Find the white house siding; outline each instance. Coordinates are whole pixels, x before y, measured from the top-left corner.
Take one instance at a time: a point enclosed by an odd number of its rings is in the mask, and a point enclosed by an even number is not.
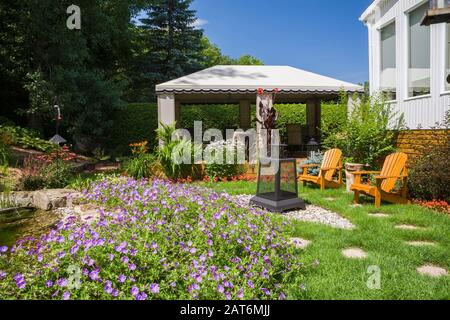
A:
[[[408,98],[408,20],[407,15],[411,10],[429,1],[419,0],[386,0],[380,2],[373,13],[364,19],[369,31],[369,51],[370,85],[372,94],[378,94],[380,87],[380,29],[394,21],[396,22],[396,66],[397,100],[392,103],[396,110],[404,114],[407,126],[411,129],[430,129],[443,121],[445,113],[449,109],[450,101],[450,92],[445,92],[445,57],[446,25],[442,23],[431,25],[431,94],[423,97]]]

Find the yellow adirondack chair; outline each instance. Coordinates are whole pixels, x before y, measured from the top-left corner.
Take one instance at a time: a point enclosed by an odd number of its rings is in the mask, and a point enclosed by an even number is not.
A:
[[[408,174],[406,165],[408,157],[405,153],[395,153],[388,156],[385,161],[383,166],[382,171],[368,171],[352,172],[355,176],[355,183],[351,185],[351,190],[354,191],[354,202],[359,204],[359,197],[361,193],[375,198],[375,206],[379,209],[382,200],[393,203],[405,204],[409,203],[407,196],[408,192],[407,187],[407,180]],[[372,186],[368,184],[362,184],[361,179],[362,175],[366,175],[369,174],[376,174],[376,185]],[[393,190],[398,179],[401,179],[402,184],[401,189],[397,192]]]
[[[326,152],[323,160],[322,164],[310,164],[301,166],[303,172],[299,179],[305,187],[307,183],[315,184],[320,186],[321,190],[324,190],[326,187],[331,188],[339,188],[342,184],[342,170],[343,166],[342,161],[342,151],[339,149],[331,149]],[[308,169],[316,167],[320,167],[320,172],[318,176],[308,175]],[[337,170],[338,174],[338,180],[332,180]]]

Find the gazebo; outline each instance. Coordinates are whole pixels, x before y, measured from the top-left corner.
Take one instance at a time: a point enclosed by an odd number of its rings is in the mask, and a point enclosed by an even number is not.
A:
[[[156,86],[156,92],[158,103],[158,122],[166,124],[179,123],[180,109],[184,104],[238,104],[240,112],[240,128],[245,130],[250,128],[251,118],[251,106],[254,102],[257,106],[262,96],[257,95],[257,89],[262,88],[267,91],[279,90],[276,99],[276,103],[290,103],[307,104],[307,125],[309,137],[318,138],[321,119],[321,102],[337,99],[342,91],[350,95],[349,104],[350,109],[353,103],[351,96],[355,93],[362,93],[364,87],[288,66],[215,66]],[[271,99],[270,94],[265,99]]]

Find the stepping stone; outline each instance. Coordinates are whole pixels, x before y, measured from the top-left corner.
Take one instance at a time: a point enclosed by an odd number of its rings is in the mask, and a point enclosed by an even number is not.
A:
[[[357,248],[350,248],[342,250],[342,254],[346,257],[352,259],[364,259],[368,257],[367,253],[362,250],[363,249]]]
[[[388,218],[389,216],[388,214],[380,213],[373,213],[369,214],[370,217],[379,218]]]
[[[441,267],[436,266],[432,265],[425,265],[416,269],[420,274],[425,275],[432,277],[439,277],[444,276],[448,274],[447,270]]]
[[[329,201],[334,201],[337,199],[330,197],[326,198],[324,198],[324,200]]]
[[[311,241],[300,238],[291,238],[289,241],[289,243],[293,245],[298,249],[304,249],[311,244]]]
[[[399,225],[395,226],[396,229],[407,230],[419,230],[424,229],[424,228],[412,225],[408,225],[404,224],[405,225]]]
[[[408,242],[405,242],[408,244],[412,246],[420,247],[421,246],[434,246],[435,244],[435,243],[427,241],[412,241]]]

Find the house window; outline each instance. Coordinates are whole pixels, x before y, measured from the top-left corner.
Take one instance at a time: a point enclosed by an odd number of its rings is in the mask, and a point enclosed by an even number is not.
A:
[[[445,85],[446,83],[445,87],[446,91],[450,91],[450,23],[447,23],[446,28],[447,33],[446,31],[447,36],[446,39],[446,60]]]
[[[430,26],[421,26],[421,22],[427,11],[428,7],[428,2],[410,13],[409,16],[409,63],[408,86],[408,93],[409,97],[412,97],[430,94],[431,75],[430,66],[430,55],[431,47]]]
[[[396,100],[396,32],[396,27],[395,22],[381,29],[380,33],[381,35],[381,66],[380,85],[380,89],[383,93],[387,100]]]

